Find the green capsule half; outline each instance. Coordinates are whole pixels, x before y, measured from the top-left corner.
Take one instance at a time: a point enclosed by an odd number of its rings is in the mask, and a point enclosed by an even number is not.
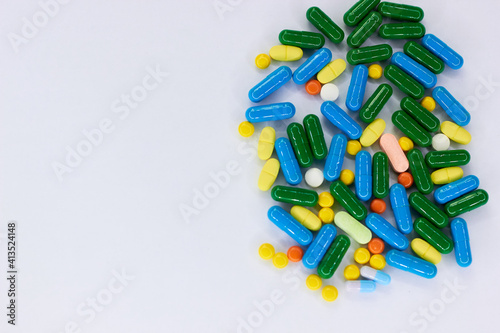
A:
[[[325,43],[325,39],[322,34],[313,32],[302,31],[288,30],[282,30],[279,35],[279,41],[284,45],[289,45],[307,49],[318,49],[323,47]]]
[[[272,188],[271,192],[271,196],[275,201],[293,204],[303,206],[313,207],[317,204],[319,197],[316,191],[305,189],[287,186],[277,185]]]
[[[424,26],[420,23],[412,22],[405,22],[401,23],[395,23],[385,24],[380,27],[379,32],[379,37],[386,39],[417,39],[422,38],[425,34],[426,30]]]
[[[380,61],[384,61],[390,59],[393,53],[392,47],[388,44],[381,44],[377,45],[352,49],[347,53],[346,60],[352,65],[363,64],[375,62]]]
[[[431,222],[438,228],[442,228],[447,226],[449,222],[448,216],[431,201],[427,198],[420,192],[412,192],[409,197],[409,203],[418,213]]]
[[[395,65],[392,64],[385,67],[384,72],[384,76],[403,92],[415,99],[420,99],[424,96],[425,88],[419,83]]]
[[[344,33],[342,29],[327,15],[318,7],[310,7],[306,13],[306,19],[310,22],[330,40],[334,43],[340,43],[344,38]]]
[[[288,137],[296,156],[298,162],[301,167],[306,168],[311,166],[313,162],[313,157],[307,137],[303,127],[301,124],[295,122],[288,125],[287,130]]]
[[[440,230],[424,218],[417,218],[414,223],[414,228],[417,233],[437,250],[443,254],[447,254],[451,252],[454,248],[453,241]]]
[[[313,114],[305,116],[303,122],[305,130],[311,149],[314,158],[320,160],[325,158],[328,154],[328,150],[324,135],[320,121],[319,117]]]
[[[391,86],[387,84],[381,84],[369,98],[359,111],[360,119],[365,122],[369,123],[373,122],[390,98],[392,96],[393,90]]]
[[[485,190],[479,189],[464,195],[456,199],[449,202],[445,205],[445,210],[446,214],[450,217],[454,217],[467,212],[471,211],[484,205],[488,202],[489,198],[488,194]]]
[[[377,9],[381,14],[382,16],[390,18],[396,20],[400,20],[412,22],[417,22],[421,21],[424,17],[424,11],[420,7],[408,5],[389,2],[381,2]]]
[[[392,117],[392,121],[394,125],[412,140],[420,147],[429,147],[432,143],[432,136],[411,117],[404,111],[400,110],[393,113]]]
[[[416,188],[423,194],[429,194],[433,191],[434,187],[429,171],[425,163],[423,155],[419,149],[411,149],[407,154],[410,170],[413,177]]]
[[[356,48],[361,46],[378,28],[382,22],[382,16],[377,12],[371,12],[352,32],[349,36],[347,40],[347,44],[352,48]]]
[[[344,15],[343,20],[346,25],[352,27],[358,24],[361,20],[367,16],[370,11],[377,7],[381,0],[360,0],[353,5]]]
[[[390,188],[389,185],[389,164],[388,157],[385,153],[381,152],[376,152],[373,156],[373,165],[372,169],[373,175],[373,195],[376,197],[381,199],[386,197],[389,193]]]
[[[428,152],[425,157],[425,161],[430,168],[440,168],[460,166],[467,165],[471,160],[470,153],[466,150],[461,149],[457,150],[435,151]]]
[[[430,112],[423,107],[420,103],[416,102],[413,98],[406,97],[401,100],[400,107],[405,111],[414,119],[426,130],[429,132],[436,132],[440,127],[440,123],[439,119]]]
[[[416,61],[422,65],[427,68],[435,74],[439,74],[443,72],[445,68],[445,65],[443,61],[437,57],[424,47],[414,41],[408,41],[404,46],[404,53],[406,54]]]
[[[349,213],[355,218],[360,221],[366,218],[367,214],[367,209],[350,189],[341,181],[337,180],[331,184],[330,189],[331,195],[337,200],[341,206],[345,208],[348,213]]]
[[[349,247],[351,243],[349,237],[345,235],[338,235],[334,240],[319,264],[317,270],[319,276],[324,279],[328,279],[332,277],[339,266]]]

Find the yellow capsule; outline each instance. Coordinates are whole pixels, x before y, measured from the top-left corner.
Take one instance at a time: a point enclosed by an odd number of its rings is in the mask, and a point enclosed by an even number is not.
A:
[[[259,248],[259,255],[262,259],[267,260],[272,259],[275,253],[275,251],[274,246],[268,243],[263,243]]]
[[[314,231],[316,231],[320,229],[322,225],[320,218],[308,209],[301,206],[293,206],[290,212],[291,215],[304,226],[308,229]]]
[[[344,276],[346,280],[356,280],[358,279],[360,275],[360,271],[358,267],[355,265],[349,265],[345,267],[344,272]]]
[[[354,173],[350,170],[349,169],[345,169],[341,171],[340,175],[340,179],[344,184],[348,186],[352,184],[354,181],[355,177]]]
[[[419,238],[412,239],[411,246],[412,250],[420,257],[425,260],[436,265],[441,261],[442,257],[440,253],[432,246],[424,240]]]
[[[333,210],[332,209],[328,207],[324,207],[318,212],[318,216],[320,220],[324,223],[332,223],[335,215]]]
[[[322,282],[321,278],[318,275],[314,274],[310,274],[306,279],[306,286],[311,290],[316,290],[320,288],[321,288]]]
[[[271,57],[273,60],[282,61],[296,61],[301,59],[303,55],[303,52],[301,48],[293,46],[285,45],[277,45],[273,47],[272,47],[269,53]]]
[[[280,164],[277,159],[271,158],[265,164],[261,171],[258,181],[258,185],[259,189],[263,191],[267,191],[271,188],[275,181],[278,175],[280,168]]]
[[[460,144],[467,145],[471,140],[471,135],[467,130],[460,126],[452,122],[448,121],[444,121],[441,125],[440,128],[442,133],[446,135],[449,139],[455,142]]]
[[[423,98],[420,104],[426,109],[431,112],[435,109],[436,105],[436,104],[435,100],[432,97],[428,96]]]
[[[346,62],[342,59],[337,59],[333,61],[332,61],[321,70],[319,72],[317,75],[317,79],[320,83],[324,84],[332,81],[342,74],[346,68]]]
[[[431,175],[431,179],[434,184],[439,185],[443,184],[447,184],[462,178],[463,176],[463,170],[459,167],[447,167],[434,171]]]
[[[385,121],[382,119],[376,119],[366,127],[361,136],[359,140],[362,146],[364,147],[368,147],[375,143],[379,138],[381,136],[385,129],[386,125]]]
[[[265,69],[265,68],[269,67],[269,66],[271,62],[271,58],[266,54],[260,54],[256,57],[255,62],[256,66],[261,69]]]
[[[253,134],[255,129],[253,124],[247,121],[245,121],[239,124],[238,130],[239,134],[244,137],[249,137]]]
[[[385,257],[380,254],[374,254],[370,259],[369,263],[371,267],[378,270],[382,270],[386,265]]]
[[[338,296],[338,291],[336,287],[329,285],[328,285],[324,287],[322,291],[322,296],[325,301],[331,302],[336,300]]]
[[[414,148],[414,144],[412,140],[407,137],[401,137],[398,142],[402,150],[406,152]]]
[[[376,64],[372,64],[374,65],[369,66],[368,71],[368,76],[373,79],[379,79],[381,78],[383,73],[383,69],[380,65]]]
[[[272,155],[274,148],[275,141],[276,137],[276,133],[273,127],[267,127],[263,128],[259,137],[257,150],[258,156],[261,160],[265,160],[269,159]]]
[[[371,254],[370,253],[366,248],[358,248],[354,253],[354,259],[357,263],[362,264],[366,264],[370,259]]]
[[[360,142],[357,140],[349,140],[347,144],[346,149],[347,153],[353,156],[355,156],[362,148]]]
[[[324,207],[322,208],[328,207],[326,208],[333,206],[334,202],[334,199],[330,192],[323,192],[319,194],[319,198],[318,202],[319,206]]]
[[[281,269],[287,266],[288,264],[288,258],[286,254],[281,252],[279,252],[275,254],[272,260],[273,260],[273,265],[277,268]]]

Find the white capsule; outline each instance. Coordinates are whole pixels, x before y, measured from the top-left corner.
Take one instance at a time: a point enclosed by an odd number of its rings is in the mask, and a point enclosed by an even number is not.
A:
[[[322,86],[320,94],[321,98],[325,101],[335,101],[339,96],[339,90],[337,86],[335,84],[331,83],[327,83]]]
[[[346,290],[349,292],[358,292],[365,293],[374,292],[376,288],[376,285],[374,281],[364,280],[357,280],[355,281],[346,281]]]
[[[450,139],[445,135],[441,133],[437,133],[432,139],[432,147],[437,151],[448,150],[448,149],[450,146]]]
[[[386,273],[368,266],[363,266],[360,271],[361,276],[367,279],[372,280],[382,285],[386,285],[390,284],[391,280],[391,277]]]
[[[324,176],[323,171],[317,168],[310,168],[305,174],[305,182],[311,187],[316,188],[322,185],[324,181]]]

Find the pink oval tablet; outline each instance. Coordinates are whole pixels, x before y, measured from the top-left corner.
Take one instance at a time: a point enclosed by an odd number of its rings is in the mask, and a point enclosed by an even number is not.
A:
[[[390,163],[392,167],[395,172],[400,173],[405,172],[409,167],[409,163],[407,158],[405,154],[401,148],[397,139],[395,136],[389,133],[385,133],[387,134],[382,135],[379,142],[382,151],[386,153],[388,157]]]

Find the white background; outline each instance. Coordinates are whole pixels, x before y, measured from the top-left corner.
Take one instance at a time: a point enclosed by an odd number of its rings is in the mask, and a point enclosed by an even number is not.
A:
[[[255,136],[244,140],[236,130],[250,105],[246,92],[280,63],[261,71],[254,66],[254,57],[276,45],[281,29],[315,30],[304,17],[308,7],[318,5],[349,34],[353,30],[342,23],[342,16],[354,1],[257,1],[221,0],[227,11],[217,12],[212,1],[119,1],[75,0],[60,6],[59,11],[15,52],[8,36],[21,35],[25,17],[31,22],[40,9],[38,1],[0,1],[0,219],[2,271],[6,269],[5,233],[8,220],[18,221],[18,326],[6,325],[7,281],[0,282],[1,332],[237,332],[242,321],[255,325],[239,332],[357,331],[386,332],[491,332],[497,323],[499,290],[498,239],[500,225],[496,216],[499,188],[498,166],[500,73],[498,69],[498,1],[406,1],[425,8],[424,26],[462,54],[466,64],[459,72],[447,68],[437,83],[445,86],[471,111],[472,121],[467,127],[474,139],[468,146],[473,161],[463,171],[477,175],[490,195],[490,204],[464,216],[468,222],[474,260],[471,268],[458,268],[453,253],[443,257],[436,279],[428,280],[388,267],[393,282],[371,294],[349,294],[344,290],[343,268],[353,260],[354,243],[335,276],[327,282],[339,288],[339,297],[333,304],[324,302],[319,291],[308,291],[304,282],[309,271],[294,263],[280,271],[256,255],[259,244],[270,241],[278,251],[285,251],[294,242],[267,220],[267,209],[275,203],[255,186],[263,162],[256,157],[254,147],[263,124],[257,124]],[[104,135],[101,143],[60,181],[53,170],[54,162],[65,163],[67,148],[75,149],[85,138],[81,131],[96,129],[104,118],[112,120],[113,132]],[[291,101],[298,107],[294,121],[301,122],[306,113],[320,114],[321,100],[290,82],[264,102]],[[230,163],[238,170],[199,213],[183,219],[179,207],[192,204],[195,193],[213,181],[210,174],[223,172]],[[170,73],[127,115],[113,112],[112,104],[138,87],[148,73],[147,67]],[[401,136],[389,120],[403,96],[397,89],[380,116],[388,121],[387,131]],[[335,81],[342,92],[338,102],[343,108],[353,66]],[[280,302],[260,315],[254,302],[268,304],[272,294],[281,294]],[[344,58],[348,50],[345,41],[339,46],[326,42],[336,58]],[[338,131],[320,115],[328,141]],[[96,297],[107,303],[96,311],[85,304]],[[384,81],[369,80],[365,99]],[[124,270],[130,279],[121,286],[113,277]],[[284,135],[288,121],[275,124],[279,136]],[[449,119],[440,107],[434,113],[442,120]],[[353,158],[347,157],[344,167],[353,169]],[[366,46],[382,42],[378,37],[371,37]],[[397,52],[405,42],[390,41]],[[121,290],[113,295],[108,290],[110,283]],[[457,282],[462,287],[456,292],[449,287]],[[289,64],[293,70],[303,61]],[[390,210],[384,215],[393,222]],[[277,183],[285,184],[281,174]],[[422,311],[431,313],[426,320]]]

